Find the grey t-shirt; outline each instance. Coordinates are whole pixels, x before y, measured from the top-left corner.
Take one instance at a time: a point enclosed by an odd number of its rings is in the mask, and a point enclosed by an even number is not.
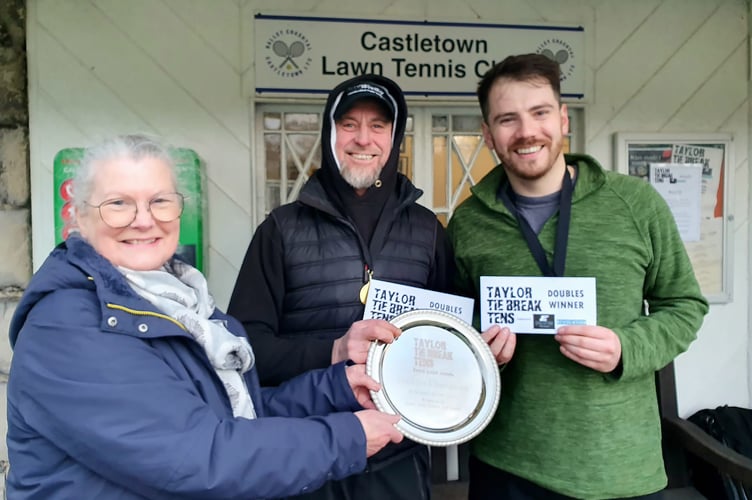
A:
[[[537,197],[528,197],[517,194],[515,198],[516,202],[516,207],[520,215],[525,218],[528,223],[535,233],[538,234],[545,223],[558,209],[561,191],[557,191],[548,195]]]

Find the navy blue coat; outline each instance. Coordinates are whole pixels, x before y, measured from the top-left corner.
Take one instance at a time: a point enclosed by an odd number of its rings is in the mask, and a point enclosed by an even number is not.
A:
[[[14,353],[8,386],[8,447],[11,466],[7,485],[9,499],[44,499],[83,498],[129,499],[153,498],[240,499],[286,497],[314,489],[329,479],[338,479],[363,470],[366,462],[365,435],[357,418],[350,411],[361,409],[347,383],[343,364],[305,374],[279,387],[260,389],[255,368],[244,376],[259,418],[253,420],[234,418],[226,393],[201,347],[175,321],[161,313],[130,289],[121,274],[82,239],[74,236],[54,250],[31,281],[13,317],[9,334]],[[240,337],[245,334],[239,322],[217,311],[213,317],[227,320],[229,330]]]

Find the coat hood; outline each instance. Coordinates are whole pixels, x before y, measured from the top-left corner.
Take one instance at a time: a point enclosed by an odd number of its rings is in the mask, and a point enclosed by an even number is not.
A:
[[[45,296],[59,289],[80,288],[94,288],[93,284],[88,280],[86,275],[82,270],[65,263],[67,247],[64,241],[54,249],[37,272],[33,276],[16,308],[9,327],[9,338],[11,347],[14,347],[20,331],[23,326],[30,311]]]
[[[336,205],[342,206],[342,194],[351,192],[353,188],[342,178],[334,151],[334,144],[336,136],[335,118],[342,109],[352,104],[352,88],[359,87],[367,89],[370,85],[378,89],[372,94],[366,91],[366,97],[372,97],[383,104],[394,116],[392,127],[392,149],[380,175],[381,187],[369,187],[363,198],[378,197],[379,191],[390,194],[394,190],[398,172],[400,148],[404,135],[407,119],[407,107],[403,92],[397,84],[388,78],[378,75],[362,75],[342,82],[330,92],[324,109],[321,142],[321,166],[318,175],[326,192]],[[385,90],[385,95],[380,94]]]
[[[32,278],[16,308],[10,323],[9,332],[10,343],[13,348],[31,310],[48,295],[63,290],[88,290],[97,294],[102,305],[116,297],[118,302],[125,306],[138,310],[155,309],[151,305],[134,292],[122,275],[110,262],[94,250],[92,246],[79,236],[74,234],[55,248]]]

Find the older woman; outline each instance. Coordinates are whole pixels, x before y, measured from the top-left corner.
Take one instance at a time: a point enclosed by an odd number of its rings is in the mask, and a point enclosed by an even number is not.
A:
[[[169,150],[145,136],[122,136],[89,150],[73,182],[79,232],[55,249],[31,281],[12,319],[10,334],[14,355],[8,387],[8,447],[11,466],[7,484],[10,499],[271,498],[297,494],[364,469],[366,458],[391,441],[403,438],[393,425],[399,418],[373,410],[367,390],[379,388],[360,365],[337,364],[325,370],[310,372],[276,389],[260,389],[254,367],[254,354],[239,323],[216,309],[202,273],[172,256],[177,248],[184,197],[179,193]],[[382,321],[373,325],[387,341],[400,334],[396,328]]]

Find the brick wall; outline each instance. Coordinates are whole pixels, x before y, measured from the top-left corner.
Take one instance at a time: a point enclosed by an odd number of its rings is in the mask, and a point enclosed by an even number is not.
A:
[[[5,471],[7,464],[7,450],[4,437],[6,433],[6,386],[11,354],[7,338],[8,324],[21,294],[31,275],[30,216],[30,192],[28,150],[28,104],[25,39],[25,15],[26,9],[24,0],[3,0],[0,4],[0,236],[0,329],[0,437],[0,470]],[[4,479],[0,473],[0,493],[4,493]]]

